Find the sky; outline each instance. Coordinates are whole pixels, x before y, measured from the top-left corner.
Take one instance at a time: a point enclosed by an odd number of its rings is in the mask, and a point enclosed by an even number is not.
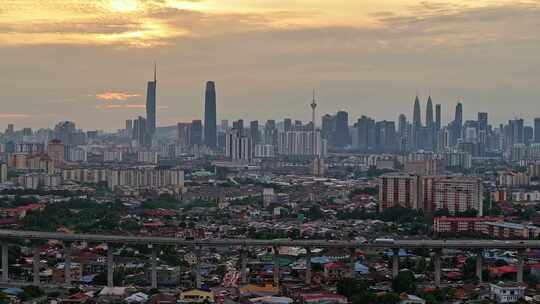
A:
[[[202,118],[205,81],[216,81],[218,119],[260,120],[289,118],[309,120],[312,89],[316,91],[318,116],[340,110],[348,110],[351,123],[363,114],[379,119],[396,120],[401,112],[411,118],[414,95],[420,95],[423,112],[429,92],[435,103],[442,103],[443,119],[447,122],[452,118],[456,101],[463,101],[465,119],[473,119],[478,111],[488,111],[493,125],[520,116],[530,125],[534,117],[539,116],[540,74],[540,0],[450,0],[436,1],[402,0],[1,0],[0,8],[0,129],[13,122],[16,127],[51,127],[59,121],[70,120],[85,129],[115,130],[123,127],[125,120],[145,113],[146,82],[153,77],[154,60],[158,68],[157,100],[158,104],[158,125],[164,126]]]

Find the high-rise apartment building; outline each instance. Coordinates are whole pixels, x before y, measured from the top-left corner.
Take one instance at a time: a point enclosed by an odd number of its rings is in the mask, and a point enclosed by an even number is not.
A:
[[[382,211],[385,209],[398,206],[414,209],[421,209],[428,214],[432,214],[438,210],[446,210],[452,215],[472,210],[476,211],[478,216],[482,216],[483,212],[483,189],[481,179],[473,177],[453,176],[421,176],[413,174],[396,173],[382,175],[379,179],[379,210]]]
[[[406,208],[419,209],[419,184],[420,180],[419,176],[401,173],[395,173],[389,174],[382,175],[379,179],[379,211],[381,212],[389,208],[400,206]]]
[[[202,121],[200,120],[193,120],[191,124],[190,133],[190,145],[199,145],[203,144],[203,128]]]
[[[318,128],[314,133],[313,130],[297,130],[285,132],[278,132],[278,154],[286,156],[303,156],[308,157],[316,156],[322,159],[326,153],[326,140],[321,139],[321,133]]]
[[[476,211],[478,216],[483,216],[483,188],[481,179],[474,177],[452,176],[430,176],[428,177],[423,177],[421,183],[422,203],[425,213],[433,213],[442,209],[447,210],[452,215],[472,210]]]
[[[57,139],[53,139],[48,143],[47,148],[47,154],[51,159],[54,163],[54,166],[61,166],[65,161],[65,146],[61,141]]]
[[[136,142],[138,146],[143,147],[147,147],[151,145],[151,141],[150,136],[148,132],[148,128],[147,121],[144,117],[139,116],[138,118],[134,120],[133,127],[133,134],[132,139]]]
[[[225,156],[233,162],[244,163],[251,163],[254,155],[254,146],[251,137],[242,135],[237,129],[233,128],[233,129],[227,132],[226,135],[225,145],[226,147],[225,152]]]
[[[186,147],[190,145],[191,143],[191,123],[178,123],[177,126],[177,144],[181,146],[182,147]]]
[[[260,142],[259,124],[258,121],[255,120],[250,122],[250,136],[252,139],[253,144],[259,144]]]

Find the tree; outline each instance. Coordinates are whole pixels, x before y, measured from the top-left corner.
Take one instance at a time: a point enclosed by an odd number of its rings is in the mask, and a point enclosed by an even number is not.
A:
[[[463,273],[465,278],[469,278],[477,276],[476,275],[476,257],[470,257],[466,259],[463,269]]]
[[[443,209],[439,209],[435,211],[434,216],[436,217],[449,216],[450,214],[449,210],[446,208],[441,208]]]
[[[338,281],[336,285],[337,291],[340,294],[347,297],[350,301],[353,296],[354,296],[364,292],[367,291],[368,287],[366,283],[352,278],[343,278]]]
[[[416,291],[416,284],[414,275],[411,271],[405,270],[406,271],[401,271],[397,276],[392,282],[392,289],[397,293],[403,293],[401,292],[410,293],[415,293]]]
[[[378,296],[375,303],[386,304],[395,304],[399,302],[400,301],[400,297],[399,294],[395,293],[391,293],[387,292],[388,293],[384,293]]]
[[[39,297],[44,295],[45,294],[44,291],[37,286],[28,286],[21,288],[23,289],[23,293],[21,295],[21,299],[26,300],[27,300]]]
[[[319,206],[313,206],[307,211],[306,216],[307,217],[312,221],[318,220],[323,218],[324,216]]]

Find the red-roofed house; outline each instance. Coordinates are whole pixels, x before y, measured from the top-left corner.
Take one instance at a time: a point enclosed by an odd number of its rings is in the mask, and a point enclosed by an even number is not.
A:
[[[348,302],[347,298],[341,295],[328,293],[317,293],[313,294],[301,294],[300,297],[300,302],[303,304],[307,304],[328,303],[333,303],[344,304],[348,303]]]
[[[21,206],[14,208],[6,209],[5,212],[8,216],[13,217],[19,218],[20,219],[24,218],[27,214],[28,212],[35,211],[41,211],[46,207],[42,204],[34,203],[32,203],[27,205]]]

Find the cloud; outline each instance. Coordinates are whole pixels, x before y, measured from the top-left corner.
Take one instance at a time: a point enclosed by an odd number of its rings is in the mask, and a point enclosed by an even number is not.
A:
[[[123,100],[96,99],[95,93],[76,103],[43,106],[44,95],[75,96],[81,92],[101,93],[104,88],[122,88],[122,93],[143,92],[152,74],[153,60],[157,60],[159,69],[158,104],[169,106],[169,110],[158,114],[159,124],[174,123],[180,118],[189,120],[201,117],[205,80],[215,80],[218,86],[218,111],[220,119],[279,119],[286,116],[306,120],[311,89],[315,87],[321,100],[318,110],[322,114],[340,109],[349,110],[351,121],[363,113],[381,119],[395,119],[398,113],[409,114],[412,107],[410,96],[432,87],[435,99],[452,111],[457,96],[463,96],[468,114],[490,108],[490,119],[501,121],[517,115],[535,115],[540,91],[537,85],[540,81],[540,31],[540,13],[536,4],[510,4],[466,7],[449,0],[441,3],[428,2],[398,10],[382,6],[368,18],[376,21],[373,27],[356,23],[320,24],[316,22],[306,24],[299,22],[312,13],[298,6],[288,14],[273,12],[210,12],[164,8],[156,8],[134,18],[124,20],[115,15],[77,20],[46,28],[45,33],[19,28],[19,42],[31,41],[34,45],[2,46],[2,37],[13,34],[0,29],[0,58],[11,58],[2,64],[6,77],[0,81],[1,100],[6,100],[4,112],[23,113],[28,109],[40,109],[57,113],[60,118],[69,117],[86,127],[96,127],[96,115],[101,118],[97,127],[116,129],[122,120],[144,110],[143,99],[134,97]],[[166,30],[166,36],[148,36],[148,32],[140,32],[140,38],[133,36],[143,22]],[[131,48],[137,41],[148,42],[147,46],[155,46],[159,41],[164,47],[146,48]],[[89,25],[88,31],[79,33],[77,24]],[[170,36],[170,29],[174,32],[185,31],[186,35]],[[42,127],[55,121],[42,119],[39,123]],[[109,38],[96,43],[94,34]],[[63,41],[61,45],[50,45],[55,38]],[[0,25],[9,21],[5,16],[0,16]]]
[[[5,119],[23,119],[35,117],[35,115],[19,113],[0,113],[0,118]]]
[[[114,92],[102,92],[104,93],[97,94],[96,97],[97,99],[109,101],[125,101],[131,98],[139,97],[142,95],[134,93]]]
[[[105,104],[103,105],[98,105],[97,104],[96,109],[145,109],[147,105],[143,104]]]

